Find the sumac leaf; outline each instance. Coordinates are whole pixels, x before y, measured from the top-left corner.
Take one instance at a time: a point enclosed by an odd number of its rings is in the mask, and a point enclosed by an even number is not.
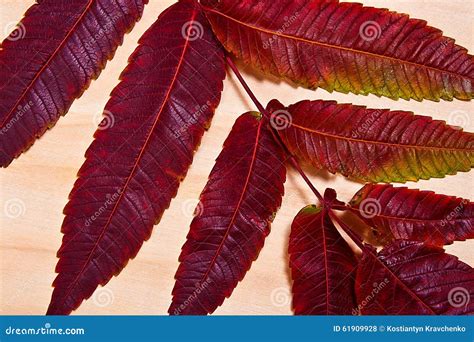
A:
[[[439,247],[426,245],[420,242],[401,240],[397,240],[376,255],[375,250],[365,251],[357,271],[356,290],[360,313],[364,315],[453,315],[470,314],[474,313],[474,301],[470,300],[474,295],[474,270],[466,264],[460,261],[454,256],[445,253],[443,249]]]
[[[144,241],[149,238],[154,224],[158,222],[174,196],[192,161],[194,153],[204,132],[209,125],[215,108],[219,102],[225,76],[223,53],[197,3],[192,0],[182,0],[161,14],[158,20],[140,39],[140,45],[130,58],[129,64],[122,75],[122,81],[114,90],[106,108],[111,117],[109,128],[105,125],[95,133],[95,140],[86,153],[86,161],[79,172],[79,177],[70,195],[70,200],[64,210],[66,216],[62,228],[64,234],[62,246],[58,252],[59,261],[56,268],[58,275],[54,282],[54,290],[48,314],[67,314],[78,307],[83,300],[91,296],[98,285],[103,285],[120,272],[130,258],[135,257]]]
[[[456,45],[454,40],[443,36],[440,30],[428,26],[424,20],[411,19],[406,15],[351,3],[340,3],[335,0],[249,0],[245,1],[223,0],[202,0],[208,17],[217,36],[227,49],[247,63],[275,76],[285,78],[309,88],[322,88],[330,91],[351,92],[357,94],[373,94],[390,98],[443,100],[471,100],[474,95],[474,59],[465,48]]]
[[[474,204],[468,200],[455,197],[437,194],[431,191],[423,191],[404,188],[398,188],[388,185],[367,184],[355,195],[349,204],[350,210],[354,212],[377,232],[379,241],[384,243],[397,239],[417,240],[428,244],[441,246],[456,241],[461,241],[474,238]]]
[[[47,129],[53,126],[61,116],[66,114],[74,100],[81,96],[92,80],[97,78],[108,60],[112,58],[118,46],[122,43],[124,34],[131,30],[142,14],[144,6],[149,0],[121,0],[115,1],[93,0],[77,0],[73,1],[55,0],[41,1],[30,7],[16,29],[2,43],[0,51],[0,166],[5,167],[34,143],[35,139],[44,134]]]
[[[302,209],[295,218],[292,224],[289,246],[290,266],[293,283],[293,307],[296,315],[344,315],[351,314],[356,305],[354,288],[355,274],[357,263],[352,250],[339,233],[334,225],[325,209],[311,205]]]
[[[173,301],[168,311],[173,315],[203,315],[214,312],[232,292],[258,255],[270,230],[270,225],[276,212],[281,204],[286,174],[284,153],[274,139],[268,128],[268,122],[257,113],[246,113],[238,119],[229,135],[210,175],[209,180],[201,195],[197,215],[192,221],[190,231],[179,258],[180,264],[175,277],[176,281],[173,291]]]
[[[274,99],[268,106],[280,128],[279,133],[286,146],[294,155],[317,168],[326,168],[332,173],[339,173],[353,179],[372,182],[404,182],[456,174],[459,171],[469,171],[474,165],[474,134],[452,128],[444,122],[402,111],[392,111],[380,109],[367,109],[366,107],[347,104],[338,104],[333,101],[303,101],[286,108]]]

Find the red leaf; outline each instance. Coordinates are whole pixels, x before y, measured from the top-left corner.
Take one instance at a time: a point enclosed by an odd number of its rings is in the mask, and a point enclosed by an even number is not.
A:
[[[330,91],[351,92],[365,95],[371,93],[392,98],[443,100],[459,99],[468,101],[474,97],[474,59],[465,48],[456,45],[454,40],[443,36],[440,30],[428,26],[424,20],[410,19],[407,15],[369,7],[365,7],[360,4],[325,0],[202,0],[208,17],[217,36],[227,49],[248,64],[279,77],[285,78],[309,88],[322,88]]]
[[[120,272],[130,258],[135,257],[144,241],[149,238],[154,224],[158,222],[174,196],[192,161],[194,153],[220,99],[225,71],[223,52],[215,39],[197,3],[192,0],[183,0],[166,10],[140,40],[140,45],[130,59],[130,63],[122,75],[122,81],[114,90],[106,108],[111,115],[110,127],[97,131],[94,142],[86,153],[87,160],[79,172],[79,177],[70,195],[70,200],[64,211],[66,216],[62,227],[63,243],[58,253],[59,261],[56,269],[59,274],[54,282],[55,287],[48,314],[67,314],[78,307],[83,300],[91,296],[98,285],[103,285]]]
[[[372,227],[376,229],[382,243],[396,239],[418,240],[429,244],[441,246],[445,244],[450,244],[455,241],[461,241],[474,238],[474,204],[468,200],[450,196],[436,194],[430,191],[411,190],[406,188],[395,188],[390,185],[383,185],[367,184],[353,198],[349,204],[351,210]]]
[[[352,251],[335,227],[325,209],[312,205],[306,207],[300,211],[293,221],[289,243],[290,265],[293,282],[293,306],[296,315],[344,315],[351,314],[355,304],[354,281],[357,262]]]
[[[0,166],[5,167],[34,143],[35,139],[44,134],[47,129],[53,126],[61,116],[66,114],[74,100],[81,96],[92,80],[97,78],[108,60],[112,58],[118,46],[122,43],[124,34],[129,32],[142,15],[144,6],[149,0],[130,0],[108,1],[79,0],[67,2],[60,0],[41,1],[29,8],[16,30],[11,33],[1,45],[0,58]]]
[[[287,108],[274,99],[267,107],[274,115],[274,120],[279,127],[279,133],[284,143],[291,152],[302,160],[317,168],[326,168],[332,173],[338,173],[354,179],[373,182],[403,182],[455,174],[459,171],[469,171],[474,165],[474,134],[454,129],[442,121],[433,120],[429,117],[419,116],[409,112],[374,109],[348,104],[338,104],[333,101],[302,101]]]
[[[179,259],[180,265],[175,277],[176,283],[173,292],[173,300],[168,313],[175,315],[201,315],[214,312],[232,292],[258,255],[270,230],[270,224],[281,203],[286,175],[284,154],[266,127],[266,121],[257,113],[246,113],[237,120],[212,171],[207,184],[201,195],[198,215],[194,218],[185,244]]]
[[[474,270],[470,267],[453,256],[445,253],[442,248],[426,245],[420,242],[397,240],[380,252],[377,257],[374,250],[365,251],[357,272],[356,291],[360,312],[367,315],[456,315],[474,313],[474,301],[470,300],[474,295]]]

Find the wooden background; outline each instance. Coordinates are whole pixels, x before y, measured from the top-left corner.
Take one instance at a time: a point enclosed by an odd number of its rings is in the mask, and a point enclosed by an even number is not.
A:
[[[126,66],[128,56],[135,48],[139,37],[173,1],[150,0],[143,18],[130,35],[126,35],[124,44],[99,78],[80,99],[75,102],[67,115],[23,156],[12,163],[8,169],[0,171],[0,269],[0,314],[44,314],[52,292],[51,284],[55,276],[56,253],[61,241],[60,227],[63,219],[62,211],[79,169],[84,160],[84,153],[91,141],[98,119],[122,69]],[[178,256],[188,230],[195,204],[222,145],[235,119],[242,113],[254,108],[233,78],[226,79],[222,101],[209,132],[205,136],[194,163],[176,198],[149,240],[137,256],[117,278],[113,278],[106,287],[98,289],[93,297],[82,305],[76,314],[165,314],[170,303]],[[298,211],[305,205],[315,201],[295,173],[290,173],[286,185],[286,195],[263,250],[244,280],[216,314],[290,314],[290,285],[286,252],[290,223]],[[276,96],[286,105],[305,99],[332,99],[344,103],[364,104],[370,107],[409,110],[462,125],[467,131],[474,131],[473,103],[456,101],[449,103],[394,101],[384,98],[357,96],[298,89],[288,84],[259,76],[247,69],[244,74],[263,103]],[[426,19],[431,25],[439,28],[473,53],[474,0],[456,0],[442,1],[424,0],[368,0],[359,2],[380,7],[389,5],[392,10],[408,13],[413,17]],[[474,172],[407,185],[413,188],[430,189],[441,193],[459,196],[473,200]],[[340,198],[348,201],[361,185],[323,172],[311,172],[312,180],[322,192],[328,186],[338,189]],[[1,41],[7,34],[4,29],[8,24],[19,20],[34,0],[0,0],[0,29]],[[447,250],[474,267],[474,241],[450,245]],[[14,209],[16,204],[19,216],[14,218],[5,211]]]

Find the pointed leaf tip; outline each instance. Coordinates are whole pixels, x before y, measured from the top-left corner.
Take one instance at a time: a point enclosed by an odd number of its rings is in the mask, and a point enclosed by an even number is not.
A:
[[[180,265],[176,274],[176,283],[173,290],[173,300],[168,312],[173,315],[204,315],[214,312],[232,292],[237,285],[243,278],[263,246],[265,237],[270,233],[270,226],[276,212],[281,205],[286,175],[284,154],[270,132],[265,118],[256,120],[255,113],[246,113],[238,119],[229,135],[210,175],[209,180],[200,197],[201,214],[193,219],[187,239],[180,256]]]
[[[150,237],[154,225],[158,222],[174,196],[192,161],[194,154],[219,102],[225,76],[224,52],[216,40],[198,4],[192,0],[183,0],[169,7],[141,38],[139,46],[130,58],[129,64],[122,75],[122,81],[113,91],[105,110],[113,115],[113,124],[96,132],[94,141],[86,153],[86,160],[81,169],[64,211],[65,217],[62,228],[64,235],[62,245],[58,253],[57,276],[53,284],[54,288],[48,314],[68,314],[93,294],[98,285],[104,285],[124,268],[129,260],[137,255],[144,241]]]

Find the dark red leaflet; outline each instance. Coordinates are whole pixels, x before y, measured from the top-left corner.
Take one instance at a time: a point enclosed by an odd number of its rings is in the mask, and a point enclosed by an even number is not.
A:
[[[472,202],[466,199],[437,194],[431,191],[423,191],[404,188],[399,188],[388,185],[367,184],[355,195],[349,204],[351,211],[355,212],[359,217],[376,230],[380,242],[384,244],[395,239],[407,239],[420,241],[429,244],[441,246],[456,241],[461,241],[474,238],[474,206]]]
[[[470,299],[474,294],[474,270],[468,265],[460,261],[454,256],[445,253],[442,248],[426,245],[420,242],[403,240],[396,240],[377,254],[373,247],[367,247],[357,270],[356,291],[360,312],[364,315],[457,315],[474,313],[474,303]]]
[[[272,134],[267,127],[268,121],[257,113],[246,113],[238,119],[228,137],[212,171],[207,184],[201,195],[198,214],[194,219],[179,259],[180,265],[175,277],[176,283],[173,292],[173,301],[168,312],[173,315],[203,315],[214,312],[232,292],[237,285],[243,278],[263,246],[265,237],[270,233],[270,224],[281,203],[286,175],[285,162],[285,155],[273,138]]]
[[[59,261],[56,269],[59,274],[54,282],[54,290],[48,314],[68,314],[77,308],[83,300],[90,297],[98,285],[105,285],[113,275],[117,275],[130,259],[135,257],[144,241],[149,238],[154,224],[158,222],[177,191],[180,182],[185,176],[204,132],[208,127],[214,111],[219,102],[225,76],[225,70],[222,49],[214,38],[206,20],[194,0],[182,0],[165,11],[139,41],[140,45],[130,58],[129,64],[121,76],[122,81],[113,91],[105,110],[113,117],[113,123],[106,129],[100,129],[96,132],[94,141],[86,153],[86,161],[79,172],[79,177],[70,195],[70,200],[64,210],[66,216],[62,227],[63,243],[58,253]]]
[[[293,282],[293,307],[296,315],[344,315],[351,314],[355,308],[356,304],[354,289],[355,271],[357,263],[353,252],[339,233],[329,217],[326,209],[311,205],[302,209],[295,218],[292,225],[289,245],[290,265]]]
[[[301,101],[286,108],[276,100],[269,102],[268,109],[283,121],[278,132],[289,151],[303,161],[319,169],[324,167],[332,173],[338,173],[357,180],[372,182],[404,182],[456,174],[460,171],[469,171],[474,165],[474,134],[453,128],[445,122],[403,111],[392,111],[385,109],[370,109],[350,104],[339,104],[334,101]]]
[[[148,0],[122,0],[114,1],[92,0],[80,0],[69,2],[58,0],[47,0],[30,7],[18,27],[2,44],[0,55],[0,165],[5,167],[15,158],[30,147],[48,128],[52,127],[61,116],[66,114],[74,100],[81,96],[92,80],[97,78],[108,60],[112,58],[118,46],[122,43],[124,34],[130,31],[141,17],[144,7]]]
[[[474,58],[465,48],[455,44],[454,40],[444,36],[440,30],[429,26],[425,21],[411,18],[407,15],[350,2],[340,2],[336,0],[201,0],[214,31],[227,50],[248,64],[280,78],[288,79],[302,86],[314,89],[320,87],[330,92],[336,91],[366,95],[370,93],[395,99],[437,100],[471,100],[474,95]]]

